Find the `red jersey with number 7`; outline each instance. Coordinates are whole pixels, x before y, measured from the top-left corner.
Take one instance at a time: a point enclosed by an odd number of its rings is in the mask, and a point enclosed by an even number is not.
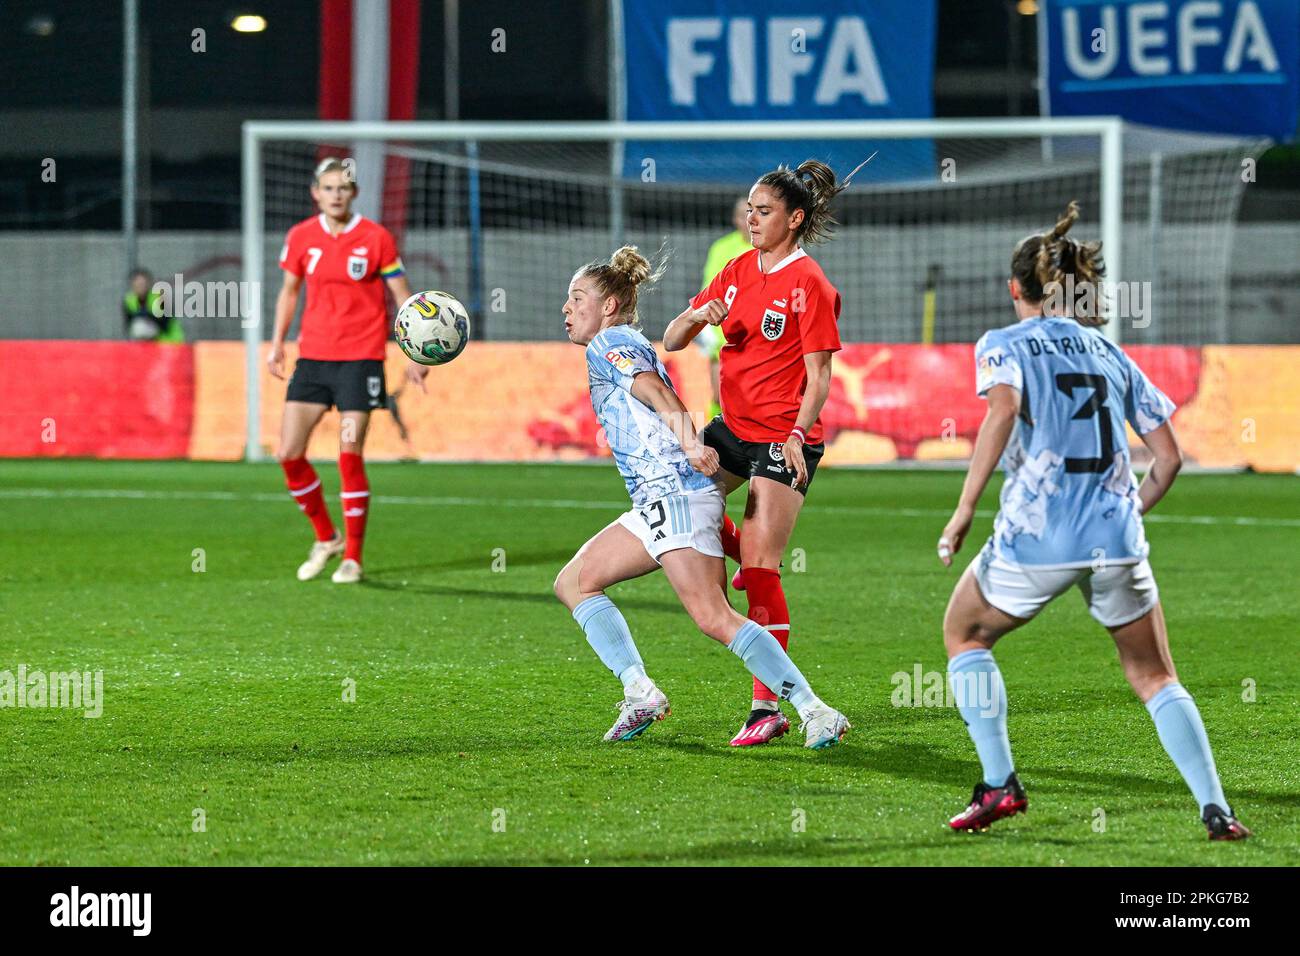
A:
[[[389,331],[384,280],[402,275],[404,270],[393,235],[383,226],[356,213],[338,235],[332,235],[324,214],[300,222],[289,230],[280,258],[281,269],[305,279],[306,301],[298,338],[300,358],[331,361],[384,360]]]
[[[690,303],[696,309],[713,299],[722,299],[729,311],[721,326],[726,340],[720,354],[720,389],[724,423],[742,440],[754,442],[785,442],[793,428],[807,385],[805,354],[841,349],[837,323],[841,305],[840,296],[814,260],[800,248],[763,272],[756,249],[731,260]],[[809,445],[822,441],[820,418],[806,433]]]

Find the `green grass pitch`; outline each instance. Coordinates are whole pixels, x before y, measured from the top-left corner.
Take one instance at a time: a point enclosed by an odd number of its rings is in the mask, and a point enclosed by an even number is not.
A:
[[[1228,796],[1257,837],[1244,844],[1208,844],[1192,799],[1122,677],[1111,642],[1072,593],[999,645],[1018,769],[1030,795],[1029,812],[980,835],[952,835],[943,822],[963,805],[980,773],[973,748],[954,709],[893,706],[894,674],[944,670],[940,620],[958,569],[944,571],[933,547],[962,481],[958,472],[821,471],[792,543],[807,563],[801,574],[787,555],[794,658],[822,697],[847,713],[855,727],[838,748],[810,753],[797,733],[766,747],[735,751],[726,745],[748,708],[750,678],[736,659],[695,630],[659,574],[614,588],[651,673],[673,700],[673,715],[633,743],[602,743],[621,691],[550,590],[555,573],[582,542],[628,506],[614,467],[371,465],[374,494],[363,587],[295,581],[310,538],[275,465],[47,461],[0,463],[0,670],[103,670],[103,717],[62,709],[0,708],[0,863],[28,865],[255,864],[498,864],[1275,865],[1293,863],[1300,838],[1300,741],[1295,733],[1300,691],[1297,478],[1282,476],[1183,476],[1148,526],[1180,676],[1200,704]],[[993,492],[959,564],[964,567],[990,529]],[[338,475],[331,464],[320,469],[336,518]]]

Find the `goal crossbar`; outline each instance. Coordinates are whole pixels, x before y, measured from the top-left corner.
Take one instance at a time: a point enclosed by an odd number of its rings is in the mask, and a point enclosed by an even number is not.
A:
[[[265,142],[278,141],[581,142],[763,140],[797,140],[1006,139],[1036,137],[1095,137],[1099,142],[1100,232],[1106,255],[1108,281],[1118,283],[1122,275],[1123,120],[1117,116],[978,119],[922,119],[818,121],[704,122],[537,122],[249,121],[242,124],[242,274],[248,288],[260,290],[265,278],[265,203],[261,186]],[[242,318],[246,357],[246,460],[261,460],[260,352],[264,333],[263,303],[261,293],[250,296],[250,313]],[[1108,322],[1105,334],[1116,337],[1119,323]]]

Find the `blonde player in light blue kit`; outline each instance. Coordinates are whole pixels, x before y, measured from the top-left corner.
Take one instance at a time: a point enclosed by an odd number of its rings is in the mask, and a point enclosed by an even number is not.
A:
[[[588,263],[572,277],[563,311],[569,340],[585,347],[592,404],[634,507],[589,540],[557,575],[555,595],[568,607],[600,659],[624,685],[618,718],[605,736],[606,741],[630,740],[670,713],[668,698],[650,679],[623,616],[604,591],[612,585],[662,569],[696,626],[739,656],[750,672],[791,702],[803,719],[807,747],[817,749],[837,743],[850,726],[845,716],[822,702],[770,632],[731,609],[725,595],[725,567],[719,532],[726,502],[713,477],[720,467],[716,452],[699,442],[690,419],[651,343],[636,329],[638,288],[660,277],[635,247],[623,246],[606,262]]]
[[[1119,347],[1100,334],[1098,283],[1104,274],[1100,243],[1079,242],[1066,235],[1079,213],[1073,201],[1051,231],[1022,239],[1013,253],[1009,288],[1019,322],[985,334],[976,345],[977,390],[990,407],[977,437],[960,501],[938,542],[939,559],[948,567],[970,530],[977,503],[1000,457],[1006,473],[993,535],[956,584],[943,624],[949,675],[956,702],[985,772],[967,808],[948,822],[954,830],[980,830],[997,820],[1026,810],[1027,796],[1014,770],[1007,728],[1007,695],[991,649],[1000,637],[1031,620],[1053,599],[1077,585],[1093,617],[1113,635],[1128,682],[1150,712],[1160,740],[1194,795],[1211,840],[1242,840],[1251,834],[1233,815],[1223,792],[1199,711],[1175,671],[1141,518],[1169,491],[1183,460],[1169,420],[1175,407]],[[1133,477],[1124,423],[1130,423],[1154,456],[1140,487]]]

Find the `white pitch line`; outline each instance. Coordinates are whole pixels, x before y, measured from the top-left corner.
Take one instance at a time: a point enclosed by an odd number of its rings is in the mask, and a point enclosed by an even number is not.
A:
[[[290,500],[288,493],[241,493],[213,491],[171,491],[167,490],[19,488],[0,490],[0,498],[17,499],[102,499],[282,502]],[[499,507],[594,510],[617,512],[627,509],[627,501],[594,501],[570,499],[442,497],[421,497],[376,495],[371,500],[381,504],[435,507]],[[1153,514],[1144,517],[1145,521],[1153,523],[1186,524],[1251,527],[1300,527],[1300,519],[1227,516]],[[814,505],[812,509],[815,513],[935,519],[947,519],[952,512],[936,509],[888,508],[861,506]],[[977,512],[978,517],[992,517],[995,512],[985,510]]]

